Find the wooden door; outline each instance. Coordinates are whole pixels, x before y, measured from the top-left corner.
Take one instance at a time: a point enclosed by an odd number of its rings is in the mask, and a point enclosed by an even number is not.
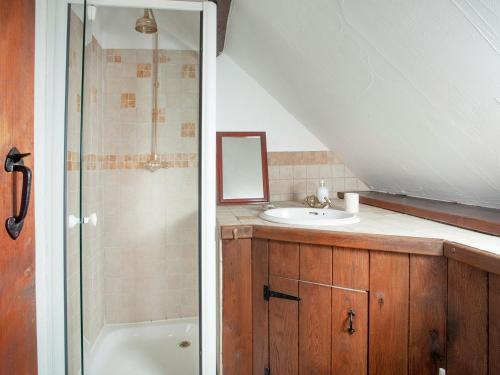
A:
[[[306,375],[311,374],[320,375],[330,375],[331,371],[331,310],[331,287],[322,285],[303,282],[299,282],[299,296],[301,299],[299,303],[299,375]]]
[[[0,374],[37,374],[35,302],[35,256],[33,203],[29,208],[19,237],[15,241],[7,232],[5,222],[8,217],[19,216],[23,181],[23,176],[17,172],[7,172],[4,168],[4,161],[10,150],[15,147],[22,153],[32,153],[22,159],[26,167],[33,168],[33,124],[34,52],[35,0],[0,1],[0,18],[2,22],[0,29],[0,85],[2,92],[0,99],[0,154],[1,158],[0,185],[0,276]]]
[[[331,304],[332,318],[331,331],[332,351],[331,353],[332,375],[363,375],[367,374],[368,351],[368,293],[363,291],[357,291],[338,288],[332,288],[332,297]]]
[[[270,298],[269,303],[269,366],[271,375],[298,375],[298,365],[299,361],[298,354],[298,342],[299,338],[298,331],[298,302],[292,300],[277,298]],[[270,276],[269,281],[269,285],[272,290],[281,293],[294,296],[298,296],[298,281],[279,277]]]
[[[271,276],[269,280],[270,288],[274,291],[300,297],[300,302],[279,298],[271,298],[269,302],[269,367],[271,375],[338,375],[362,375],[367,373],[368,351],[368,292],[350,290],[284,278]],[[350,312],[354,313],[351,326],[349,320]]]

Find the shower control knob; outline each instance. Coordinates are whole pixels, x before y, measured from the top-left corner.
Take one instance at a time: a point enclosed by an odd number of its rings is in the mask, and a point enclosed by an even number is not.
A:
[[[83,223],[86,224],[90,223],[92,226],[96,226],[97,224],[97,215],[96,213],[92,213],[90,216],[86,217],[84,217]]]
[[[68,228],[73,228],[78,224],[80,223],[80,219],[77,217],[73,215],[69,215],[68,218]]]
[[[69,215],[68,218],[68,228],[74,228],[76,225],[81,223],[86,224],[90,223],[93,227],[97,225],[97,214],[93,212],[90,216],[86,217],[84,217],[83,222],[80,219],[80,218],[73,215]]]

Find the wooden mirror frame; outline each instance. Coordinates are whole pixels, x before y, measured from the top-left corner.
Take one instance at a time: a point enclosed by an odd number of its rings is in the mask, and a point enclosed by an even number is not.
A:
[[[227,204],[243,204],[262,203],[269,202],[269,187],[268,172],[267,157],[266,132],[216,132],[216,139],[217,179],[217,184],[218,204],[222,205]],[[262,176],[263,190],[263,198],[246,198],[224,199],[223,194],[223,180],[222,145],[222,137],[248,137],[250,136],[255,137],[260,137],[261,145]]]

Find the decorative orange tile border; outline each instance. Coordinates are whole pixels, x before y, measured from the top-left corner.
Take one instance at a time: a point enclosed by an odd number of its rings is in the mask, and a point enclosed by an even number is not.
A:
[[[330,153],[327,151],[304,151],[300,152],[268,152],[268,165],[311,165],[328,164],[331,157]]]
[[[123,155],[111,154],[104,155],[88,154],[83,157],[84,170],[103,170],[126,169],[142,169],[151,156],[150,154],[127,154]],[[159,155],[160,160],[165,163],[165,168],[189,168],[198,166],[198,157],[197,153],[168,153]],[[67,151],[67,171],[73,171],[79,170],[80,166],[79,152]]]

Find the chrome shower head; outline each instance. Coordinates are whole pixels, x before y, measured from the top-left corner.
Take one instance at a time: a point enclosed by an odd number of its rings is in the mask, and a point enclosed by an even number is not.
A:
[[[155,18],[152,9],[146,9],[148,8],[144,9],[144,16],[136,20],[135,30],[141,33],[148,34],[152,34],[157,32],[157,26]]]

